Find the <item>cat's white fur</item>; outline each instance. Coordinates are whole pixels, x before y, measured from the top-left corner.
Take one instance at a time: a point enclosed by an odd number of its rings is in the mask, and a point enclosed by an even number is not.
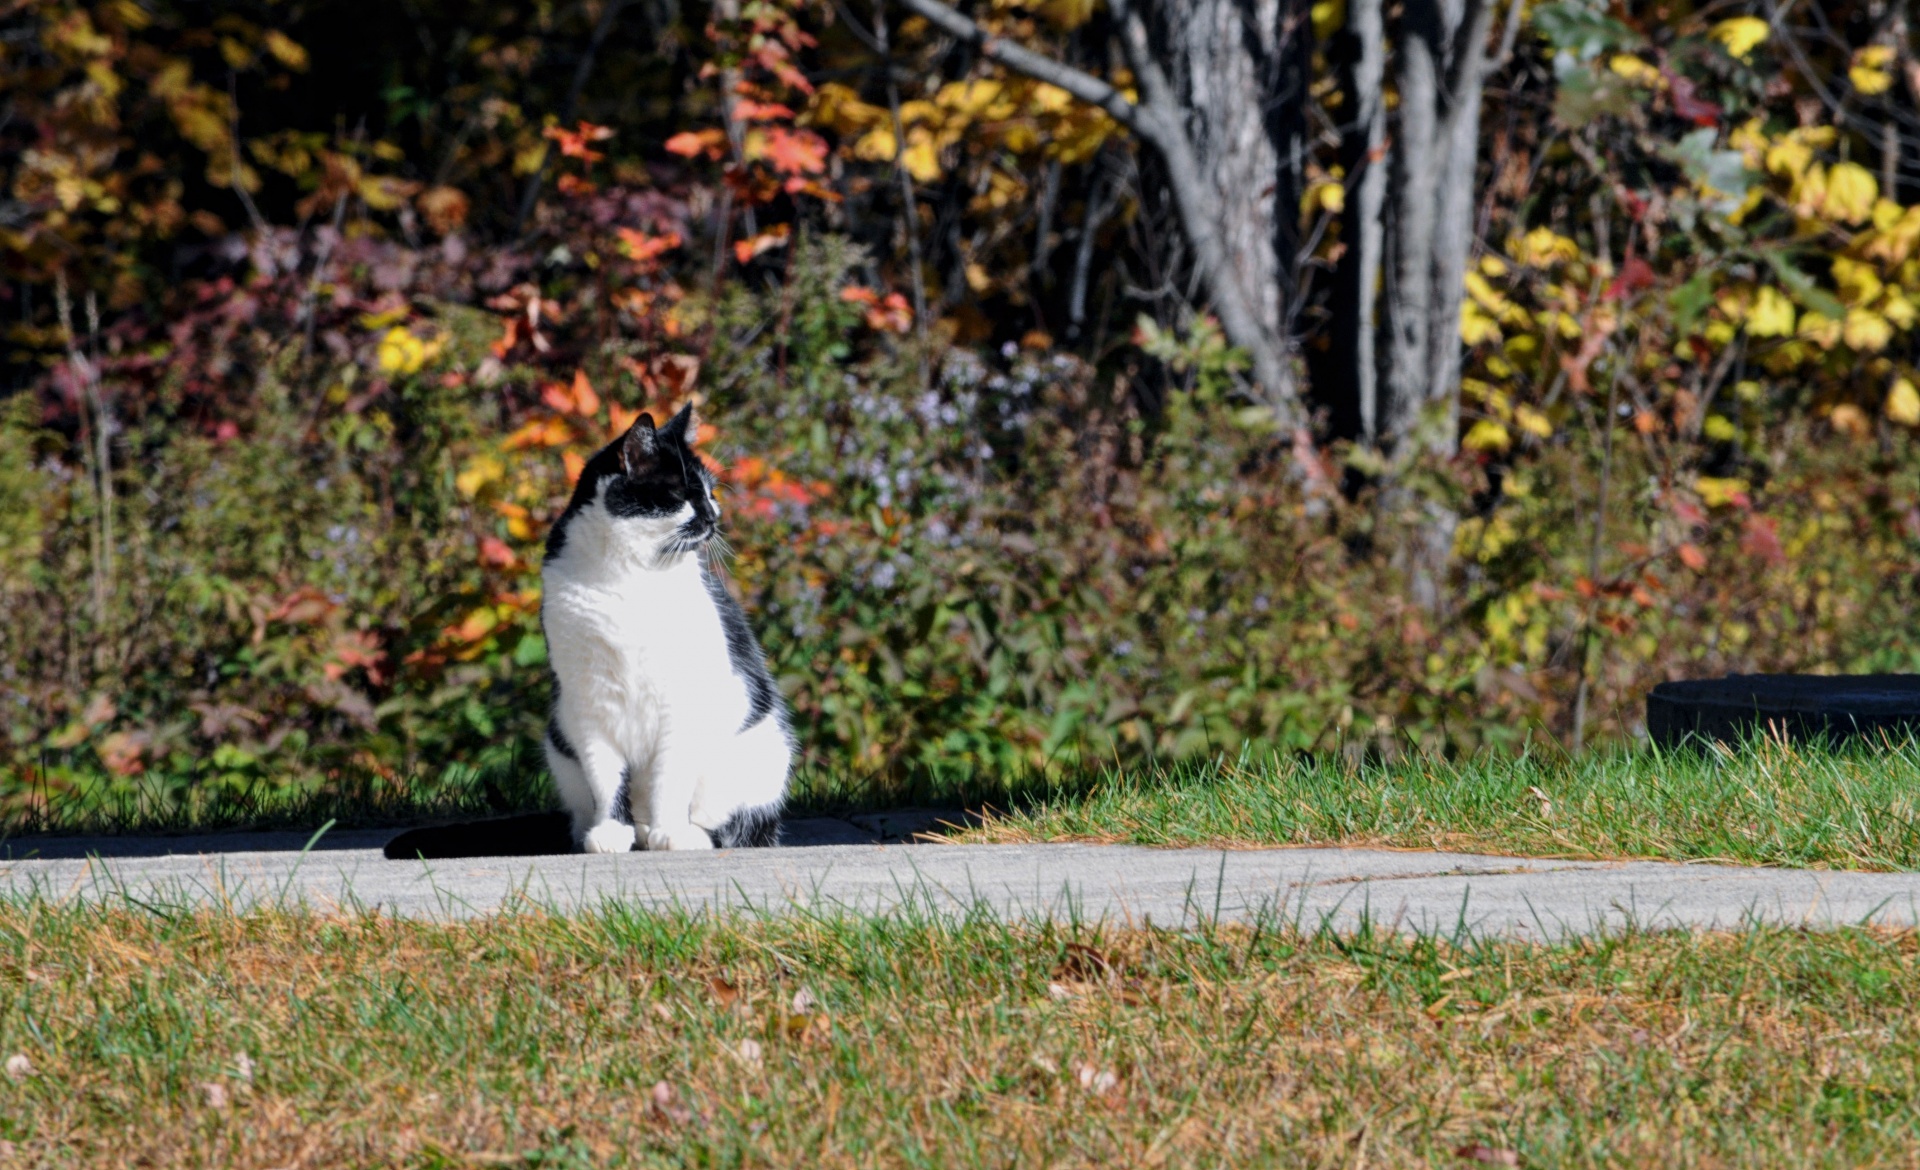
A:
[[[639,842],[647,849],[711,849],[708,829],[719,829],[738,810],[777,804],[783,799],[793,752],[792,738],[778,709],[742,732],[751,702],[747,683],[732,670],[724,629],[702,573],[703,549],[666,556],[660,551],[692,513],[690,505],[671,518],[615,518],[603,506],[605,483],[596,502],[571,519],[562,551],[543,566],[543,617],[551,666],[560,688],[554,717],[578,759],[568,759],[547,742],[548,762],[582,848],[588,852],[624,852]],[[632,826],[615,820],[613,811],[623,774],[628,777]]]

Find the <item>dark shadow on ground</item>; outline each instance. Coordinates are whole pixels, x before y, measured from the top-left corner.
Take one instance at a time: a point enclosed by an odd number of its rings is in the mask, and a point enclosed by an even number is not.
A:
[[[389,859],[548,855],[573,851],[564,813],[535,813],[410,828],[332,829],[316,837],[312,831],[223,832],[168,836],[20,836],[0,841],[0,860],[155,857],[181,855],[381,849]],[[958,809],[906,808],[879,811],[788,818],[782,825],[782,846],[793,847],[856,844],[898,844],[930,839],[980,821],[979,815]]]

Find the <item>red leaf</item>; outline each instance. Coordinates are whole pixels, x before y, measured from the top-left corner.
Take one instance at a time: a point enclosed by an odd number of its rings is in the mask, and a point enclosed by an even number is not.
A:
[[[517,559],[511,548],[498,538],[488,536],[481,539],[479,549],[479,559],[483,565],[505,569],[513,566]]]
[[[1630,257],[1625,261],[1619,274],[1609,283],[1602,297],[1607,300],[1619,300],[1633,293],[1652,286],[1656,279],[1654,271],[1646,261],[1638,257]]]
[[[1743,552],[1770,565],[1786,564],[1788,558],[1778,534],[1776,521],[1771,517],[1756,515],[1748,515],[1740,543]]]
[[[1670,72],[1666,74],[1669,81],[1674,111],[1677,116],[1692,122],[1698,126],[1713,127],[1718,125],[1722,112],[1721,106],[1711,101],[1696,96],[1697,85],[1689,79]]]

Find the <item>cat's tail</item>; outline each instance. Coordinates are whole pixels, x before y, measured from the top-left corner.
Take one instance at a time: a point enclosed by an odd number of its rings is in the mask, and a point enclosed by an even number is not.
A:
[[[780,845],[783,809],[779,803],[737,809],[718,829],[708,831],[716,849],[771,847]]]

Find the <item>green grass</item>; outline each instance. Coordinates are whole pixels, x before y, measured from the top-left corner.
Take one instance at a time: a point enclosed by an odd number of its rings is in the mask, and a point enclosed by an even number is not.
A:
[[[809,1166],[1438,1166],[1479,1164],[1537,1166],[1912,1166],[1920,1146],[1920,940],[1910,931],[1622,935],[1557,946],[1300,932],[1277,925],[1184,932],[1082,929],[919,918],[693,919],[612,907],[574,917],[520,914],[452,926],[273,912],[248,915],[60,907],[29,900],[0,905],[0,1059],[21,1056],[32,1070],[0,1077],[0,1158],[6,1165]]]
[[[1911,743],[1834,750],[1762,741],[1732,751],[1599,750],[1574,759],[1556,751],[1450,760],[1417,756],[1355,765],[1341,756],[1241,758],[1008,780],[930,781],[892,793],[906,802],[992,809],[984,826],[959,835],[977,841],[1089,840],[1160,845],[1205,844],[1244,846],[1344,844],[1592,858],[1637,857],[1855,869],[1920,869],[1920,745]],[[321,790],[170,785],[152,776],[79,787],[43,800],[0,802],[0,832],[161,832],[250,827],[311,829],[331,819],[343,827],[407,823],[439,817],[481,816],[549,807],[549,784],[537,756],[510,753],[478,766],[450,766],[433,777],[365,782]],[[799,815],[875,804],[859,785],[803,776],[793,808]]]
[[[1920,746],[1905,744],[1832,750],[1759,742],[1738,751],[1601,750],[1578,758],[1552,753],[1446,760],[1418,757],[1354,767],[1337,759],[1255,758],[1164,768],[1122,770],[1018,804],[966,836],[985,841],[1086,840],[1163,845],[1186,844],[1266,845],[1359,844],[1568,857],[1638,857],[1864,869],[1920,869]]]

